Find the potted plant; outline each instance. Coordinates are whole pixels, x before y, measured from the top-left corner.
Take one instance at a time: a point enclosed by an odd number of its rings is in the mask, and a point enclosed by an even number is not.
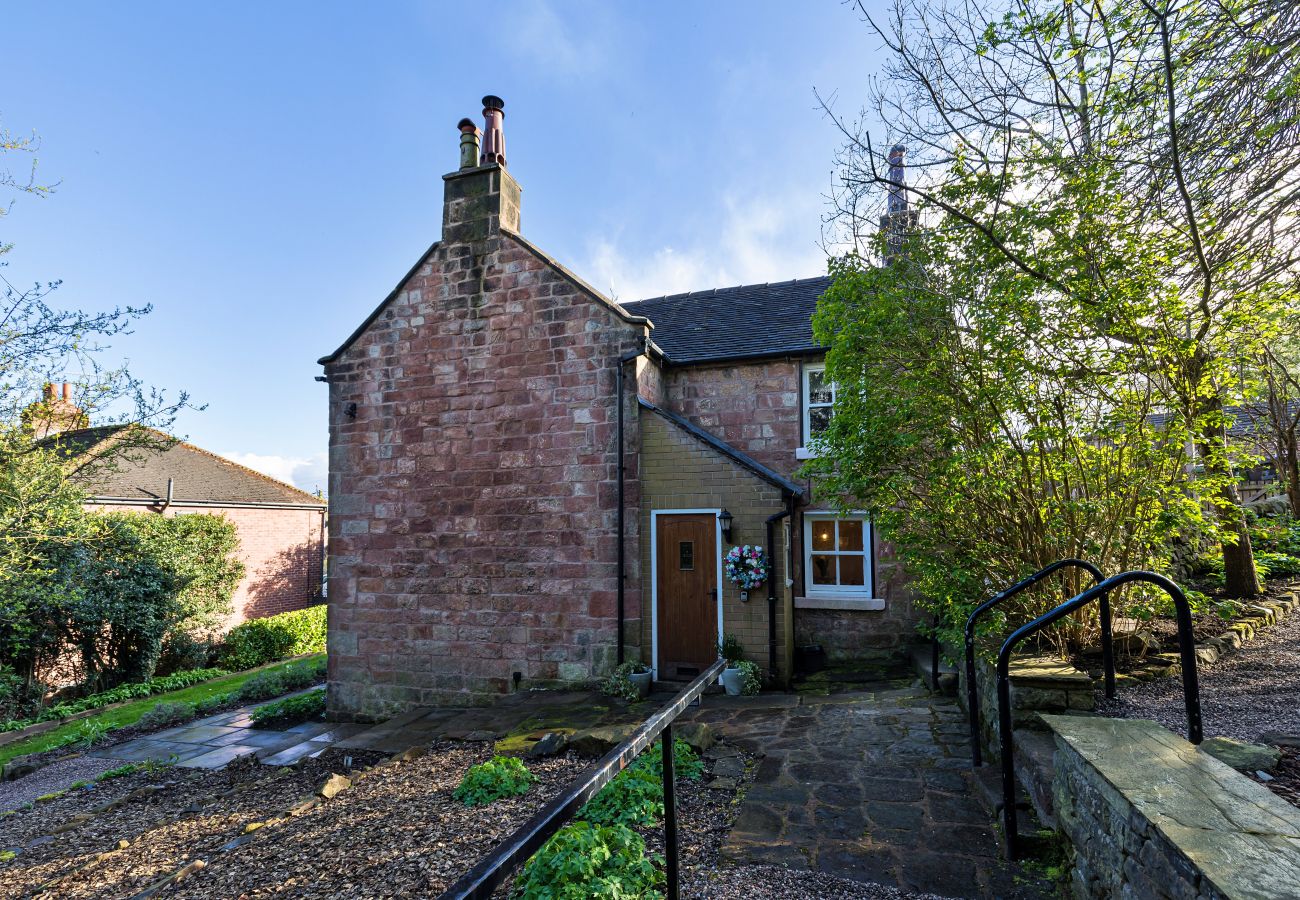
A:
[[[738,637],[732,634],[726,634],[718,646],[719,655],[727,661],[727,666],[722,673],[721,682],[728,696],[738,696],[742,693],[743,683],[743,648]]]
[[[630,701],[636,701],[648,696],[652,676],[648,667],[638,662],[626,662],[616,667],[601,683],[600,688],[601,692],[608,696],[618,697]]]

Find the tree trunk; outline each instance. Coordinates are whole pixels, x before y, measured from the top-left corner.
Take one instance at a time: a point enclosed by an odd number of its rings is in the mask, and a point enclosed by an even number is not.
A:
[[[1284,480],[1293,517],[1300,518],[1300,449],[1297,445],[1296,428],[1292,427],[1287,431],[1284,443],[1285,452],[1279,461],[1281,470],[1278,474]]]
[[[1215,506],[1220,525],[1222,554],[1224,562],[1226,596],[1233,598],[1253,597],[1263,592],[1255,567],[1253,550],[1249,533],[1241,506],[1234,475],[1224,455],[1212,453],[1209,449],[1214,445],[1226,446],[1227,438],[1226,429],[1219,427],[1216,433],[1208,431],[1202,435],[1202,455],[1209,473],[1222,479],[1224,485],[1219,496],[1227,504]],[[1231,534],[1236,536],[1235,542],[1230,540]]]

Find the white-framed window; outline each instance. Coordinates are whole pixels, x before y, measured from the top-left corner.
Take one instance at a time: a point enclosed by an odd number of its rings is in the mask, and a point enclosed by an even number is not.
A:
[[[865,515],[858,514],[841,516],[831,513],[806,513],[804,517],[804,586],[806,597],[868,600],[874,597],[874,580],[871,523]]]
[[[803,444],[798,455],[802,459],[815,455],[815,443],[817,438],[828,426],[832,417],[835,398],[835,384],[826,378],[825,365],[804,365],[802,376],[802,405],[803,411],[802,432]]]

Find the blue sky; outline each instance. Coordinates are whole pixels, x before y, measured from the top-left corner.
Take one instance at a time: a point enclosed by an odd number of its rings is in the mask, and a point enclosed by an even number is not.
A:
[[[522,232],[598,287],[622,299],[819,274],[826,268],[818,243],[838,133],[817,107],[813,89],[838,96],[837,112],[854,113],[884,53],[855,10],[838,2],[467,2],[455,3],[9,3],[3,16],[7,33],[0,125],[18,133],[39,132],[41,177],[61,182],[49,199],[17,198],[0,239],[15,244],[6,274],[15,283],[63,279],[57,303],[91,309],[149,302],[156,311],[112,347],[146,383],[189,392],[206,410],[183,413],[175,430],[200,445],[311,489],[325,484],[326,396],[315,361],[344,339],[438,236],[443,175],[457,165],[457,120],[479,119],[483,93],[504,97],[508,165],[523,187]]]

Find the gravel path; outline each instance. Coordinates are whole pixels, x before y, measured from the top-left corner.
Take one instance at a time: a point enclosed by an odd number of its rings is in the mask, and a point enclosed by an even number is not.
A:
[[[92,781],[105,772],[126,765],[126,760],[83,756],[76,756],[52,764],[20,779],[8,782],[0,782],[0,813],[14,810],[43,796],[67,789],[71,785],[79,781]]]
[[[1224,736],[1255,743],[1264,732],[1300,733],[1300,611],[1272,627],[1261,631],[1256,639],[1212,665],[1199,667],[1200,696],[1205,736]],[[1175,676],[1122,689],[1117,701],[1099,701],[1099,713],[1110,717],[1154,719],[1176,733],[1187,734],[1181,677]]]
[[[908,893],[893,887],[844,880],[819,873],[803,872],[772,866],[743,866],[719,870],[710,882],[707,891],[697,895],[712,900],[944,900],[936,895]]]

